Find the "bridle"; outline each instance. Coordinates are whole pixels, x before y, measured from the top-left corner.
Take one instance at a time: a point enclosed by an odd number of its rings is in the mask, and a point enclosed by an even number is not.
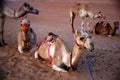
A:
[[[83,45],[80,45],[76,40],[75,43],[79,48],[80,50],[84,49],[84,45],[86,41],[88,37],[85,37],[83,44]],[[74,69],[74,65],[73,67],[72,62],[73,53],[71,51],[70,60],[70,65],[72,69]]]

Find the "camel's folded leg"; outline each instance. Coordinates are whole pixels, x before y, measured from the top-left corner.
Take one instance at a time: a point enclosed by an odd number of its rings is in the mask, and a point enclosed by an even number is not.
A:
[[[33,46],[30,51],[33,53],[35,53],[36,49],[37,49],[37,45],[33,45]]]
[[[53,65],[52,68],[54,70],[62,72],[67,72],[67,71],[55,65]]]
[[[38,56],[38,50],[37,50],[34,55],[34,56],[37,60]]]
[[[18,46],[18,50],[21,54],[22,53],[24,52],[22,47],[20,46]]]

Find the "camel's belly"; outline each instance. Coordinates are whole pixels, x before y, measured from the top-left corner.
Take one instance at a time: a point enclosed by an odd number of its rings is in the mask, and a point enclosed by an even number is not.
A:
[[[49,59],[50,57],[53,58],[54,56],[55,50],[55,46],[51,44],[49,47],[49,44],[46,43],[42,45],[41,46],[39,49],[39,54],[41,58],[45,59]]]
[[[83,17],[87,17],[88,16],[88,12],[85,10],[80,10],[79,12],[79,16]]]

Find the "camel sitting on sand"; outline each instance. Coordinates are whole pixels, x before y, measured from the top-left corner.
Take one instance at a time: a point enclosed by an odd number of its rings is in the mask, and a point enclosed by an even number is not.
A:
[[[76,16],[80,16],[82,19],[81,26],[81,30],[85,30],[82,28],[85,26],[84,22],[84,20],[88,18],[96,19],[99,18],[106,18],[104,17],[102,12],[97,12],[99,13],[95,14],[90,10],[88,5],[86,4],[77,3],[77,4],[73,6],[70,10],[70,18],[72,30],[73,34],[75,32],[73,23],[74,23],[75,18]],[[89,31],[89,22],[88,21],[86,22],[85,23],[87,23],[87,27]]]
[[[64,42],[60,37],[56,37],[53,41],[52,39],[52,42],[47,41],[46,43],[46,41],[42,41],[42,42],[38,48],[35,53],[35,58],[39,58],[37,57],[39,56],[44,59],[50,61],[52,66],[52,69],[55,70],[63,72],[67,72],[67,70],[65,69],[71,68],[75,68],[73,67],[77,66],[78,63],[81,56],[82,52],[84,48],[88,49],[92,51],[94,48],[94,46],[91,40],[91,37],[85,32],[79,32],[76,30],[74,34],[75,43],[74,44],[73,51],[71,52],[69,51]]]
[[[116,34],[114,33],[118,30],[119,26],[119,22],[114,22],[114,27],[112,28],[110,24],[111,23],[109,23],[107,21],[103,21],[96,23],[96,25],[94,27],[94,32],[93,30],[94,34],[107,35],[112,36]]]
[[[4,7],[1,7],[0,8],[1,12],[0,10],[0,17],[2,21],[1,20],[0,33],[0,45],[1,47],[8,44],[5,43],[4,36],[4,25],[6,17],[6,16],[11,17],[16,19],[24,16],[28,14],[28,13],[37,14],[39,13],[39,11],[35,9],[30,5],[28,3],[24,3],[19,9],[18,11],[17,9],[17,11],[10,8],[5,5],[2,6]],[[2,11],[1,8],[2,8],[3,8]],[[1,0],[1,1],[2,1],[3,0]]]
[[[25,18],[21,20],[21,30],[18,35],[18,50],[21,54],[22,53],[28,50],[29,50],[34,53],[36,49],[37,45],[37,39],[36,35],[34,31],[30,26],[30,21],[27,19]]]
[[[26,51],[30,50],[31,46],[30,37],[28,31],[29,30],[27,25],[25,24],[26,25],[22,25],[21,30],[18,34],[18,50],[21,54],[22,53]]]

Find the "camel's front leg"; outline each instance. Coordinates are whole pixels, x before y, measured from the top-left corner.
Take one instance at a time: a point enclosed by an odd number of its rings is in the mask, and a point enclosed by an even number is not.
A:
[[[2,18],[0,31],[0,46],[7,45],[5,42],[4,37],[4,27],[6,16],[3,16]]]
[[[18,45],[18,50],[20,53],[24,53],[22,46]]]
[[[60,72],[68,72],[62,68],[55,65],[52,65],[52,69]]]
[[[84,19],[82,19],[81,26],[80,30],[82,31],[86,30],[84,28]]]
[[[72,12],[70,12],[70,19],[72,30],[73,33],[75,33],[75,31],[73,23],[75,18],[75,14]]]
[[[90,25],[88,21],[87,22],[87,29],[89,33],[90,31]]]

